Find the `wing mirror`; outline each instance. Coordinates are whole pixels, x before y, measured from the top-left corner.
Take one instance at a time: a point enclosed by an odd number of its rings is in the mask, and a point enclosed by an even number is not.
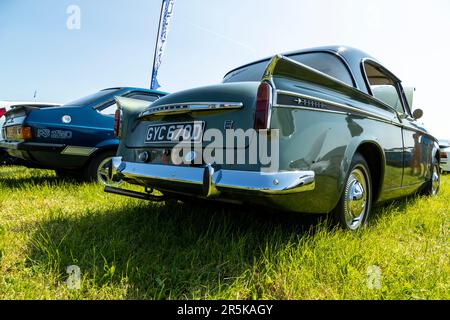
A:
[[[413,113],[414,120],[415,119],[417,120],[423,117],[423,113],[424,114],[422,109],[415,109]]]
[[[415,87],[404,87],[404,92],[409,106],[412,110],[413,102],[413,100],[415,89],[416,91]],[[422,109],[415,109],[413,113],[413,117],[416,121],[417,120],[423,117],[423,113],[424,114]]]

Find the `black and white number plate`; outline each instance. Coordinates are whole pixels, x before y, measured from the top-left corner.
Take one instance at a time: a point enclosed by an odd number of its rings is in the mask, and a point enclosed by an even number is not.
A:
[[[147,134],[144,142],[150,144],[155,143],[176,143],[185,142],[194,143],[192,142],[198,143],[202,142],[205,122],[201,121],[194,122],[175,123],[152,125],[149,126],[147,130]]]

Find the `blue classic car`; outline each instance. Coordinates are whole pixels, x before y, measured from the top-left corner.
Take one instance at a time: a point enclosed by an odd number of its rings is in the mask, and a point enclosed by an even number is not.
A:
[[[61,104],[43,102],[39,102],[33,101],[34,102],[4,101],[0,101],[0,141],[4,141],[2,127],[5,122],[5,113],[11,109],[16,108],[22,106],[29,106],[42,108],[60,106]],[[9,156],[6,150],[0,148],[0,165],[13,164],[17,162],[17,158],[12,158],[14,157]]]
[[[0,142],[0,148],[6,149],[11,156],[21,159],[26,166],[35,168],[54,169],[59,176],[67,176],[89,181],[99,181],[106,184],[107,174],[111,159],[116,153],[119,142],[114,135],[114,115],[117,110],[115,96],[125,97],[153,102],[166,94],[166,93],[139,88],[122,87],[105,89],[91,95],[58,107],[41,108],[37,106],[30,106],[26,105],[14,108],[7,112],[5,122],[2,128],[4,140]]]

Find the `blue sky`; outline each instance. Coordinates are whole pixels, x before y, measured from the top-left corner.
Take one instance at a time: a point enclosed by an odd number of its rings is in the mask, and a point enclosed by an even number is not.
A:
[[[227,70],[253,60],[279,53],[308,47],[331,44],[345,44],[363,49],[385,64],[407,84],[417,87],[415,106],[425,110],[424,122],[437,136],[450,138],[448,94],[448,78],[450,66],[447,62],[450,48],[450,0],[417,1],[413,0],[276,0],[176,0],[174,15],[159,80],[163,90],[173,91],[219,82]],[[38,100],[66,102],[106,87],[117,86],[149,87],[160,6],[160,0],[0,0],[0,100],[31,100],[36,89]],[[66,23],[69,16],[66,12],[69,5],[79,5],[81,12],[81,29],[68,31]]]

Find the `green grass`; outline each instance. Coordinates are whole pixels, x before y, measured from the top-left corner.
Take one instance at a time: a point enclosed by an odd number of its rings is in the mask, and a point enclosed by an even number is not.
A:
[[[2,167],[0,171],[0,299],[450,299],[449,215],[450,203],[450,177],[444,177],[440,196],[436,198],[412,198],[400,200],[378,209],[368,228],[358,233],[331,230],[314,217],[228,207],[218,204],[207,205],[151,203],[103,193],[101,186],[93,184],[79,184],[57,179],[51,171],[33,170],[15,167]],[[71,264],[81,267],[81,290],[69,290],[66,283],[68,276],[65,268]],[[367,287],[367,269],[376,265],[381,271],[380,288]]]

